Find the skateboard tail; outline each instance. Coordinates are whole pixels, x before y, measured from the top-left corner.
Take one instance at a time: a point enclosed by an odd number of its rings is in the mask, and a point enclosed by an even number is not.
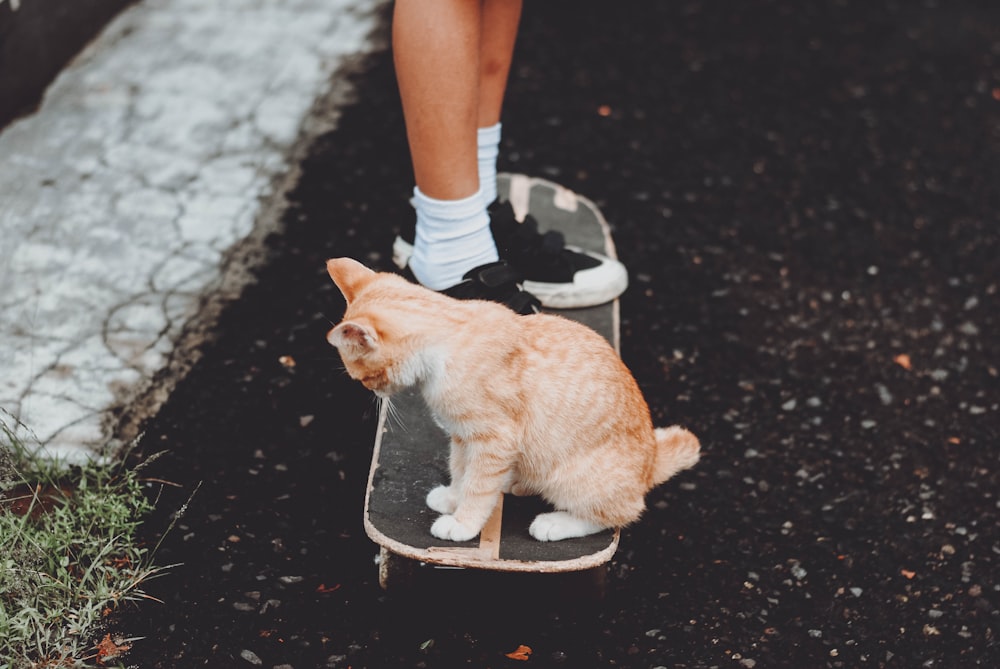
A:
[[[665,428],[656,428],[655,433],[657,445],[657,450],[653,477],[655,485],[664,482],[679,472],[694,466],[698,462],[700,455],[700,445],[697,437],[689,431],[678,426],[673,426]]]

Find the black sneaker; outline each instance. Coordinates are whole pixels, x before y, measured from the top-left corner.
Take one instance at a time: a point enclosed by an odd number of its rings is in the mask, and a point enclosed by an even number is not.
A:
[[[605,303],[618,297],[627,288],[628,280],[626,268],[616,260],[572,246],[566,246],[562,234],[554,231],[539,233],[537,221],[528,214],[522,223],[517,221],[512,205],[508,202],[495,201],[488,208],[492,233],[501,259],[507,261],[520,275],[523,289],[537,298],[543,306],[558,309],[586,307]],[[412,243],[398,235],[393,246],[393,260],[401,268],[405,268],[413,251]]]
[[[540,312],[540,301],[533,295],[523,290],[519,284],[521,275],[505,261],[501,260],[479,266],[466,273],[460,283],[438,292],[459,299],[478,299],[498,302],[503,304],[519,314],[528,315]],[[404,266],[403,273],[408,280],[418,283],[408,266]]]
[[[529,213],[521,223],[516,220],[513,206],[508,202],[494,202],[489,208],[491,228],[500,256],[524,274],[523,288],[536,296],[544,306],[552,308],[575,308],[593,306],[611,301],[624,292],[628,283],[627,271],[619,261],[575,247],[566,245],[563,235],[558,231],[539,232],[537,222]]]

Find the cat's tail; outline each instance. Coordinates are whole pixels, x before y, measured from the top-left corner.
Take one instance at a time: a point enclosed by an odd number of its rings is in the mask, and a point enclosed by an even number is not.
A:
[[[700,455],[700,445],[697,437],[689,431],[679,426],[672,426],[664,428],[656,428],[655,433],[657,448],[653,477],[655,484],[662,483],[677,473],[693,466],[698,462]]]

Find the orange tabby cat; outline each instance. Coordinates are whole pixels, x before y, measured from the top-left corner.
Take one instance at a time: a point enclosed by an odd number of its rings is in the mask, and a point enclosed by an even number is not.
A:
[[[522,316],[495,302],[453,299],[387,273],[377,273],[346,257],[327,261],[328,272],[345,297],[348,306],[342,320],[326,337],[339,351],[349,375],[384,399],[400,389],[418,384],[430,410],[451,438],[450,466],[451,484],[433,489],[427,496],[428,507],[442,514],[433,524],[430,532],[439,539],[465,541],[478,535],[502,492],[541,495],[556,511],[537,515],[528,530],[537,541],[553,541],[631,524],[644,511],[646,491],[699,461],[699,440],[679,426],[654,429],[647,405],[631,373],[605,339],[587,327],[559,316],[541,314]]]

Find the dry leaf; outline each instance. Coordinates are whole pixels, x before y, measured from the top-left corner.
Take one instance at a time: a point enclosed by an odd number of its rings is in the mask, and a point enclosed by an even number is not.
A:
[[[296,366],[296,362],[292,356],[288,355],[281,355],[278,360],[286,369],[291,369]]]
[[[517,649],[510,653],[506,654],[506,657],[516,660],[524,661],[528,660],[531,654],[532,650],[530,647],[523,645],[519,645]]]
[[[900,354],[894,357],[894,362],[902,367],[907,370],[910,370],[912,365],[910,356],[906,354]]]
[[[113,659],[127,651],[132,647],[126,643],[119,644],[112,640],[110,634],[106,634],[104,638],[97,644],[97,660],[99,664],[103,665],[105,659]]]
[[[901,569],[901,573],[904,577],[908,579],[912,579],[915,577],[916,573],[913,571],[905,569]]]

